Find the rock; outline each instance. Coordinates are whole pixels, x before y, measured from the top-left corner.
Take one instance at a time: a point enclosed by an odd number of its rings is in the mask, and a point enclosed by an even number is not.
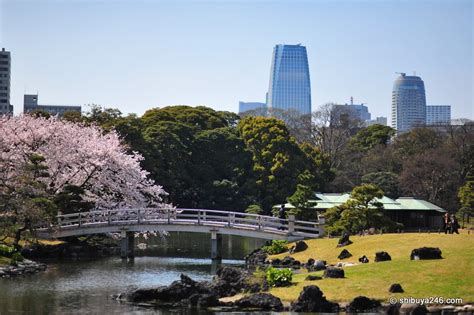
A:
[[[306,264],[306,266],[313,266],[315,262],[316,261],[312,258],[309,258]]]
[[[197,307],[210,307],[219,306],[220,304],[218,297],[214,294],[210,293],[212,294],[194,294],[190,296],[187,302],[188,302],[188,306]]]
[[[260,266],[265,265],[265,263],[268,257],[268,254],[261,249],[256,249],[246,256],[244,257],[246,265],[249,266]]]
[[[281,264],[281,260],[277,258],[276,258],[272,260],[271,263],[272,266],[280,266]]]
[[[411,253],[410,258],[412,260],[416,260],[435,259],[442,259],[442,253],[440,249],[439,248],[427,247],[423,247],[421,248],[413,249]]]
[[[323,275],[324,278],[344,278],[344,270],[340,268],[332,267],[327,267]]]
[[[376,252],[375,257],[375,262],[389,261],[391,260],[391,256],[386,252],[382,251],[380,252]]]
[[[349,238],[349,233],[345,232],[343,232],[341,237],[338,241],[337,247],[341,247],[346,246],[352,244],[352,240],[351,242]]]
[[[364,255],[358,259],[359,262],[364,263],[369,263],[369,259]]]
[[[351,257],[352,255],[348,250],[344,249],[343,249],[340,254],[339,253],[338,259],[345,259]]]
[[[366,296],[358,296],[351,301],[346,308],[346,312],[361,313],[376,312],[379,307],[381,307],[381,303],[379,301],[365,297]]]
[[[324,296],[322,292],[318,287],[314,285],[305,286],[301,292],[297,300],[291,304],[291,311],[298,312],[322,312],[333,313],[339,311],[339,305],[336,303],[329,302]]]
[[[390,286],[389,291],[391,293],[403,293],[404,291],[400,284],[396,283]]]
[[[258,294],[253,294],[249,296],[246,296],[236,301],[235,301],[234,305],[238,306],[239,308],[246,309],[268,311],[283,311],[283,305],[280,299],[268,293],[256,293]]]
[[[322,260],[318,260],[316,261],[315,261],[314,265],[314,269],[315,271],[324,270],[326,269],[326,263],[327,265],[326,261]]]
[[[305,279],[305,280],[310,281],[321,280],[322,278],[322,277],[314,275],[308,275]]]
[[[290,254],[301,252],[307,249],[308,247],[308,245],[303,241],[297,241],[294,246],[290,249]]]
[[[217,271],[217,279],[212,283],[208,285],[209,290],[214,292],[220,297],[230,296],[235,294],[247,288],[249,284],[248,278],[252,277],[250,272],[246,270],[239,268],[227,266],[222,266]]]
[[[427,309],[425,305],[413,304],[402,304],[400,307],[399,312],[400,314],[413,315],[423,315],[428,313]]]
[[[283,266],[292,266],[296,260],[292,257],[291,256],[287,256],[283,258],[280,263],[282,267]]]

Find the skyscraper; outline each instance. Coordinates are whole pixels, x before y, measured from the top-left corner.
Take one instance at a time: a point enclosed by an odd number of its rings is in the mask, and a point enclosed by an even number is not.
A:
[[[449,105],[428,105],[426,108],[426,124],[429,125],[449,125],[451,122],[451,106]]]
[[[11,60],[10,51],[5,51],[4,47],[0,52],[0,115],[9,114],[13,114],[13,107],[10,103],[10,88],[11,66]]]
[[[399,77],[394,82],[392,94],[392,127],[397,130],[397,133],[401,133],[406,132],[417,126],[425,125],[426,121],[426,100],[424,82],[419,76],[408,76],[404,73],[401,73]]]
[[[310,77],[306,47],[300,44],[296,45],[275,45],[273,53],[270,76],[269,90],[267,96],[267,109],[296,110],[303,115],[311,113],[311,96]]]
[[[266,105],[265,103],[257,102],[244,102],[240,101],[239,104],[239,114],[243,113],[247,111],[262,109],[263,111],[266,107]]]

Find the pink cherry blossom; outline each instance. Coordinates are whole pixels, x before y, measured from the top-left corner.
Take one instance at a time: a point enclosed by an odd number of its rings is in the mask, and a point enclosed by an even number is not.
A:
[[[62,191],[66,185],[74,185],[83,187],[85,191],[84,199],[95,203],[97,208],[138,207],[153,207],[162,206],[162,197],[167,194],[161,187],[148,178],[149,173],[141,168],[140,163],[143,158],[138,152],[128,153],[116,131],[104,132],[100,127],[68,122],[54,117],[47,119],[25,115],[13,117],[4,116],[0,118],[0,184],[6,185],[15,178],[33,153],[45,157],[45,164],[48,168],[49,177],[41,178],[53,195]]]

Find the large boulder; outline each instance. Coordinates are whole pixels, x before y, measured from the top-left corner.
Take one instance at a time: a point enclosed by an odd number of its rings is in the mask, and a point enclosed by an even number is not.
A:
[[[294,246],[290,249],[290,254],[301,252],[307,249],[308,247],[308,245],[303,241],[297,241]]]
[[[324,296],[322,292],[318,287],[314,285],[305,286],[301,292],[297,300],[291,304],[291,311],[298,312],[320,312],[333,313],[339,311],[339,305],[336,303],[329,302]]]
[[[352,257],[352,255],[348,250],[344,249],[343,249],[340,254],[339,253],[338,259],[342,259],[340,260],[345,259],[351,257]]]
[[[435,259],[442,259],[442,253],[440,249],[439,248],[427,247],[423,247],[421,248],[413,249],[410,256],[411,260],[416,260]]]
[[[327,267],[324,272],[323,277],[326,278],[343,278],[345,277],[343,269],[334,267]]]
[[[346,311],[352,313],[370,313],[377,312],[378,307],[381,307],[381,303],[379,301],[365,297],[366,296],[359,296],[355,298],[346,306]]]
[[[376,252],[375,257],[375,262],[389,261],[391,260],[391,256],[386,252],[384,251],[380,251],[382,252]]]
[[[208,283],[208,287],[210,291],[214,292],[219,297],[231,296],[245,289],[248,289],[249,283],[248,279],[252,276],[250,272],[245,269],[227,266],[222,266],[217,271],[217,276],[212,283]]]
[[[283,305],[280,299],[268,293],[257,293],[249,296],[246,296],[236,301],[235,301],[234,305],[238,306],[241,309],[257,310],[268,311],[283,311]]]
[[[341,247],[346,246],[352,244],[352,240],[351,242],[349,238],[349,233],[345,232],[344,231],[341,237],[338,241],[337,247]]]
[[[403,293],[404,291],[400,284],[399,283],[395,283],[390,286],[389,291],[391,293]]]

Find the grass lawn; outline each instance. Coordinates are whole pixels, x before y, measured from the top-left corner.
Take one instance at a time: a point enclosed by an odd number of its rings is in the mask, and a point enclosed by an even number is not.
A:
[[[387,302],[390,296],[407,297],[424,297],[439,296],[445,298],[463,298],[465,303],[474,302],[474,234],[469,235],[464,231],[459,235],[432,234],[420,233],[391,234],[368,236],[351,236],[353,244],[340,248],[336,248],[338,239],[315,239],[306,241],[309,247],[304,251],[290,256],[305,263],[309,258],[325,260],[329,263],[335,263],[339,261],[337,257],[342,249],[347,249],[353,256],[342,261],[357,263],[360,256],[365,255],[371,260],[368,264],[360,264],[356,266],[344,267],[346,279],[325,279],[314,281],[307,281],[303,280],[308,274],[303,268],[300,274],[295,274],[293,278],[294,285],[290,287],[272,289],[271,293],[279,297],[284,301],[291,301],[296,300],[303,287],[312,284],[317,285],[329,300],[340,302],[347,302],[360,295],[378,299],[383,302]],[[435,260],[410,261],[411,249],[423,247],[440,247],[444,260]],[[374,258],[376,251],[386,251],[391,255],[392,261],[375,263]],[[406,293],[391,294],[387,291],[392,283],[400,283]],[[282,258],[289,255],[284,253],[270,258]],[[314,275],[322,275],[322,272],[313,272]]]

